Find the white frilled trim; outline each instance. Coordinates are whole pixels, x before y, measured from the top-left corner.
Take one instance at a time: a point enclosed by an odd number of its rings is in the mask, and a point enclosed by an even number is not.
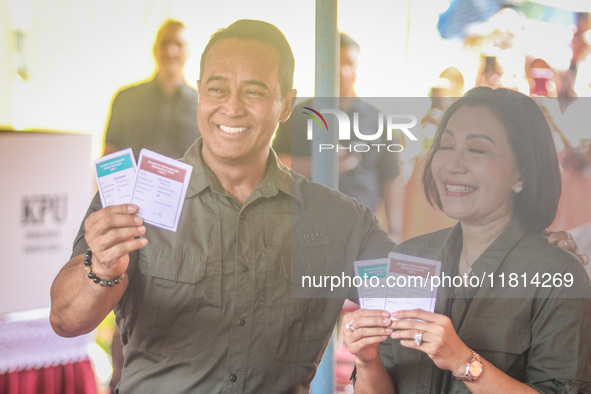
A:
[[[73,338],[63,338],[55,334],[49,323],[49,308],[31,311],[8,314],[0,317],[0,374],[16,371],[31,369],[37,369],[80,361],[88,358],[87,346],[95,339],[92,333]]]

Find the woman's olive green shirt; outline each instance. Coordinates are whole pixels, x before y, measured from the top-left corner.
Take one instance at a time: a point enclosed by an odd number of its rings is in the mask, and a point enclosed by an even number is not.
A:
[[[481,286],[464,288],[440,288],[435,311],[450,317],[459,336],[465,344],[505,373],[543,393],[591,393],[591,288],[588,277],[580,261],[571,253],[549,244],[543,235],[529,232],[518,218],[511,223],[473,264],[471,275],[484,279]],[[390,339],[380,346],[380,356],[399,393],[469,393],[466,384],[453,378],[449,372],[440,370],[424,352],[402,347],[398,341]],[[458,225],[453,228],[414,238],[399,245],[394,251],[442,261],[442,272],[455,276],[462,244],[462,228]],[[574,283],[569,288],[557,279],[571,273]],[[536,285],[535,274],[541,282]],[[518,277],[516,282],[509,279]]]

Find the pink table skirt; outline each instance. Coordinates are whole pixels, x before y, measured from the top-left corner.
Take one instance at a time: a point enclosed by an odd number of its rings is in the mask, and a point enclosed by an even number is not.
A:
[[[33,393],[96,394],[96,386],[93,368],[89,360],[87,347],[93,340],[93,335],[89,334],[74,338],[63,338],[54,333],[49,323],[48,310],[44,309],[0,316],[0,394],[29,394]]]

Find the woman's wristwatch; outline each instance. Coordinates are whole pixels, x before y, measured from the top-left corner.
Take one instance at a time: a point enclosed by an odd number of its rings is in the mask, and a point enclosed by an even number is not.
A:
[[[478,379],[481,375],[483,371],[483,365],[480,356],[473,350],[471,350],[473,355],[472,360],[466,364],[466,371],[464,375],[459,375],[452,372],[452,376],[457,379],[461,381],[469,382],[473,382]]]

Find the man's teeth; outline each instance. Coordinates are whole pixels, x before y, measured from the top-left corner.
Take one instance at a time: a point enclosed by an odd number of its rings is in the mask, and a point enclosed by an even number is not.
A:
[[[247,127],[232,127],[221,125],[220,124],[220,129],[226,133],[233,134],[235,134],[243,132],[247,130]]]
[[[476,187],[459,185],[451,185],[447,184],[446,186],[446,190],[452,192],[456,192],[465,193],[470,192],[476,190]]]

